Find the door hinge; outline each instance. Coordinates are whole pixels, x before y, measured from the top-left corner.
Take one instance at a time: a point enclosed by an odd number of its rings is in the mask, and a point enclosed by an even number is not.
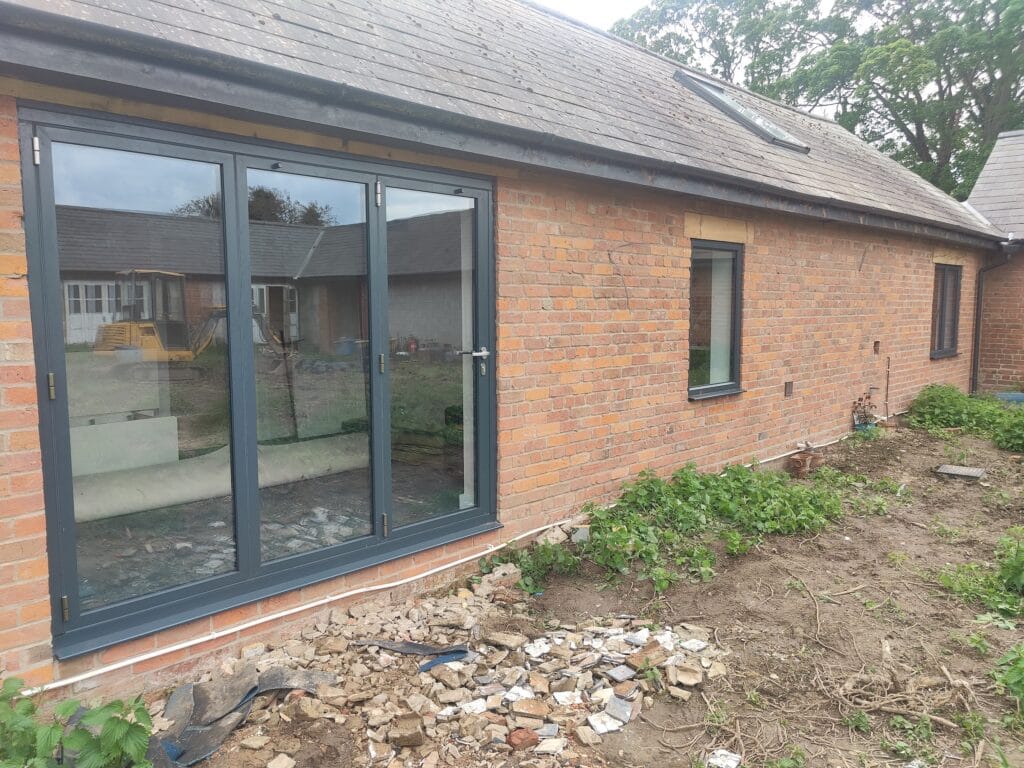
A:
[[[379,372],[383,374],[385,371],[385,355],[380,353],[379,358]]]
[[[381,207],[383,200],[382,183],[379,179],[375,183],[375,195],[376,207]]]
[[[389,537],[389,517],[388,513],[383,513],[383,533],[384,537]]]
[[[48,399],[52,401],[56,399],[55,376],[53,372],[48,372],[47,375]]]
[[[60,597],[62,619],[64,623],[70,621],[70,614],[69,601],[68,596],[64,595]]]
[[[32,140],[33,162],[34,166],[39,166],[41,163],[41,156],[40,141],[38,136],[33,136]]]

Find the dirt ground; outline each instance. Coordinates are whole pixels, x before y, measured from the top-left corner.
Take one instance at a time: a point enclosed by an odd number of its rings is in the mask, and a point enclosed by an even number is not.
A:
[[[663,700],[638,723],[605,738],[599,753],[613,766],[690,766],[706,751],[723,746],[743,755],[747,766],[787,757],[795,745],[805,752],[808,766],[903,766],[920,756],[930,764],[956,766],[1024,766],[1024,733],[1008,733],[999,723],[1012,704],[994,693],[988,675],[1001,653],[1024,637],[1024,631],[976,623],[982,607],[964,605],[936,585],[930,573],[945,564],[991,561],[996,541],[1010,526],[1024,523],[1024,467],[1010,455],[981,440],[961,436],[954,444],[917,431],[901,430],[869,442],[847,440],[827,450],[827,464],[845,472],[896,480],[910,491],[907,503],[890,502],[887,514],[850,515],[811,538],[775,537],[747,556],[732,558],[720,553],[715,578],[707,584],[678,583],[656,602],[647,584],[625,583],[610,588],[597,570],[552,582],[535,606],[542,616],[581,622],[581,614],[646,613],[666,622],[692,622],[714,629],[717,643],[730,650],[729,674],[684,705]],[[869,712],[870,731],[858,734],[841,721],[855,709],[839,705],[834,695],[845,680],[858,673],[877,674],[890,668],[903,680],[950,677],[970,682],[971,710],[985,717],[988,742],[980,753],[962,745],[964,731],[932,723],[933,737],[915,743],[890,725],[891,713]],[[943,462],[985,467],[988,475],[980,482],[946,479],[933,472]],[[906,743],[914,755],[901,758],[882,748],[883,741]],[[965,642],[969,635],[982,635],[992,650],[985,656]],[[994,742],[1000,742],[1008,763],[998,763]]]
[[[657,600],[645,582],[611,583],[595,568],[552,580],[530,606],[537,625],[553,621],[584,625],[589,617],[630,614],[666,624],[690,623],[710,629],[714,644],[729,651],[726,676],[710,681],[684,704],[662,696],[636,720],[592,749],[575,744],[572,765],[632,768],[701,768],[712,749],[724,748],[744,756],[743,765],[758,768],[913,766],[1024,767],[1024,733],[1008,731],[1002,719],[1012,710],[1011,700],[997,693],[989,675],[998,657],[1024,637],[1024,631],[976,621],[985,608],[964,604],[934,583],[934,571],[946,564],[990,561],[999,535],[1024,521],[1024,464],[985,441],[962,437],[950,442],[910,430],[889,430],[875,441],[847,440],[826,450],[828,465],[848,473],[891,479],[905,486],[899,498],[889,496],[886,513],[851,513],[813,537],[773,537],[743,557],[729,557],[720,550],[714,579],[706,583],[678,583]],[[343,723],[279,723],[271,729],[243,726],[206,765],[216,768],[262,768],[271,753],[239,749],[240,740],[257,731],[271,736],[275,751],[290,751],[300,768],[359,765],[351,745],[366,726],[358,716]],[[941,478],[933,470],[942,463],[970,464],[988,470],[981,482]],[[496,754],[486,762],[493,767],[538,765],[529,753]],[[973,744],[963,726],[968,711],[977,716]],[[472,752],[456,763],[461,768],[484,764]],[[915,727],[925,708],[934,716],[929,725]],[[849,726],[858,710],[865,710],[858,731]],[[861,707],[842,702],[860,695]],[[787,760],[796,747],[805,757]]]

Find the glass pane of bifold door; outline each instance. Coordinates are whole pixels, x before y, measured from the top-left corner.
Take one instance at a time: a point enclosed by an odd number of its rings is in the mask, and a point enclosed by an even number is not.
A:
[[[474,234],[475,201],[471,198],[388,187],[386,199],[387,229],[389,351],[391,379],[392,516],[396,528],[476,506],[476,464],[475,389],[481,367],[491,364],[483,352],[474,358],[475,239]]]
[[[363,184],[252,168],[248,172],[250,262],[257,401],[258,469],[260,492],[262,559],[266,561],[334,545],[372,533],[368,372],[368,318],[366,188]]]
[[[221,165],[96,147],[54,143],[52,157],[66,383],[80,609],[84,611],[236,569],[232,494]]]

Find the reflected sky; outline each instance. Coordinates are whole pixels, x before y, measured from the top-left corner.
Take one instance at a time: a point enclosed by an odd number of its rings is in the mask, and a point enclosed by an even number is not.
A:
[[[220,192],[220,166],[202,162],[162,157],[118,150],[59,143],[53,143],[55,201],[57,205],[64,205],[150,213],[171,213],[188,202]]]
[[[473,198],[462,197],[453,195],[440,194],[390,187],[387,191],[387,220],[391,221],[442,212],[472,210],[475,202]]]
[[[55,200],[57,204],[113,210],[165,214],[172,213],[189,203],[220,191],[220,166],[216,164],[103,148],[54,142],[53,147]],[[297,204],[316,202],[330,207],[334,224],[347,224],[365,221],[365,190],[362,184],[279,172],[250,169],[249,184],[284,190]],[[393,188],[387,190],[387,219],[391,221],[443,212],[472,209],[475,201],[471,198]]]

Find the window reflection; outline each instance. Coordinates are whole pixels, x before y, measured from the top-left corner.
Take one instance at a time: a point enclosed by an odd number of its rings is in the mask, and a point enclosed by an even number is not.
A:
[[[64,311],[63,320],[78,570],[83,611],[236,569],[230,464],[224,252],[220,219],[221,168],[214,164],[59,143],[53,147],[58,252]]]
[[[265,561],[337,544],[373,532],[369,462],[368,327],[365,185],[270,171],[249,170],[249,230],[257,394],[262,555]]]
[[[735,320],[736,255],[733,251],[695,248],[692,253],[690,303],[689,388],[734,382],[736,376],[735,344],[734,324]]]
[[[475,272],[474,199],[391,188],[387,190],[388,302],[391,386],[392,503],[395,526],[421,521],[476,506],[476,487],[474,402],[479,365],[491,364],[462,353],[474,350],[474,276]]]

